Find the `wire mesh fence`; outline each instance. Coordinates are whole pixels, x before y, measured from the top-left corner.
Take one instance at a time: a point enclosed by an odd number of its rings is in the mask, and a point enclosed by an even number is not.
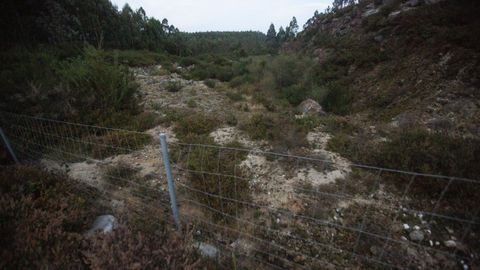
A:
[[[319,156],[296,156],[265,151],[215,145],[189,144],[171,140],[169,148],[177,194],[180,220],[194,229],[195,243],[201,253],[215,258],[219,265],[228,268],[297,269],[373,268],[378,269],[473,269],[478,266],[478,252],[480,248],[478,214],[480,207],[477,201],[480,181],[447,176],[432,175],[340,162]],[[129,209],[157,222],[172,223],[173,219],[158,138],[159,128],[149,132],[139,132],[93,126],[7,113],[0,113],[1,124],[14,150],[22,162],[34,162],[50,170],[61,171],[91,187],[101,190],[106,200],[128,205]]]

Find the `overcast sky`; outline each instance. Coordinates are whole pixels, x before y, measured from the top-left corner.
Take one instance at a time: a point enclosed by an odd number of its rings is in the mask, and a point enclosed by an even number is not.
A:
[[[170,24],[174,25],[182,31],[190,32],[201,31],[226,31],[255,30],[266,32],[271,22],[273,22],[278,30],[279,26],[287,26],[293,16],[297,17],[298,23],[301,30],[303,25],[313,14],[315,10],[323,11],[333,0],[110,0],[121,9],[126,2],[135,10],[142,6],[149,17],[153,17],[160,19],[167,18]]]

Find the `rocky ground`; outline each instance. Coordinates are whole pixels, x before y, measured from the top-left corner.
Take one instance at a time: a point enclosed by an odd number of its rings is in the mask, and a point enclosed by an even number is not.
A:
[[[430,224],[417,214],[406,212],[401,213],[400,217],[394,224],[390,218],[401,209],[390,209],[399,198],[381,188],[368,196],[352,192],[351,196],[329,200],[324,197],[315,195],[314,191],[322,191],[340,193],[339,186],[350,186],[352,181],[358,181],[357,185],[364,184],[351,176],[352,170],[350,162],[336,153],[327,150],[326,145],[331,136],[320,126],[307,134],[308,147],[303,152],[316,159],[307,160],[270,154],[271,147],[268,142],[251,140],[238,126],[222,126],[209,134],[217,145],[225,145],[234,141],[251,150],[240,164],[240,169],[250,176],[249,184],[252,191],[252,203],[264,207],[259,217],[258,210],[246,209],[240,218],[261,224],[265,227],[275,228],[275,233],[249,225],[239,229],[260,238],[290,248],[287,256],[294,265],[317,265],[327,249],[331,256],[332,251],[315,241],[345,249],[351,248],[357,235],[340,228],[359,223],[354,219],[370,213],[371,222],[377,217],[387,228],[383,233],[403,243],[399,248],[399,253],[404,255],[418,269],[439,268],[443,264],[448,268],[454,268],[458,263],[424,249],[422,245],[428,247],[455,250],[461,243],[455,242],[460,232],[440,232],[431,229]],[[245,117],[254,112],[262,111],[261,105],[255,103],[248,97],[240,102],[253,109],[246,111],[227,98],[223,87],[209,88],[203,82],[187,80],[176,74],[158,76],[152,75],[158,67],[135,70],[147,111],[161,114],[167,108],[189,108],[207,115],[224,115],[227,111]],[[88,159],[81,162],[61,164],[53,160],[45,159],[41,162],[49,169],[63,171],[73,178],[102,190],[109,190],[118,197],[111,201],[112,207],[120,207],[133,196],[136,187],[112,188],[105,171],[120,164],[127,164],[135,170],[135,176],[130,181],[142,181],[149,189],[164,191],[165,196],[167,188],[158,140],[154,139],[151,143],[138,150],[102,159]],[[238,236],[226,236],[219,231],[212,237],[248,255],[265,247],[250,237]],[[335,256],[326,266],[332,269],[345,267],[353,263],[350,257],[334,252]],[[364,243],[362,254],[375,257],[382,256],[383,242]],[[167,134],[169,142],[177,142],[173,128],[160,125],[145,132],[156,138],[161,131]],[[205,216],[198,208],[181,203],[181,212],[197,216]],[[188,174],[173,168],[176,183],[188,185]],[[201,242],[197,245],[209,254],[215,253],[215,245]],[[181,86],[178,91],[171,92],[166,89],[171,81]],[[270,257],[265,260],[289,267],[293,266]],[[274,249],[269,252],[280,257],[285,256],[282,250]],[[317,218],[331,222],[334,226],[316,223]],[[199,225],[197,234],[206,234]],[[297,216],[311,216],[311,220],[302,219]],[[397,259],[388,258],[394,263],[402,263]],[[130,173],[122,176],[126,178],[133,177]],[[467,262],[462,262],[462,267],[468,267]],[[194,99],[195,106],[189,106]],[[413,246],[409,243],[423,243]]]

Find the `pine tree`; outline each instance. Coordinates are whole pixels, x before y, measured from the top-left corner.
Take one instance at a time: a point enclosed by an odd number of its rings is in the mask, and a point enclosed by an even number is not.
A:
[[[267,32],[266,41],[268,47],[271,53],[273,53],[277,50],[278,46],[277,34],[275,28],[274,24],[272,23],[269,28]]]
[[[283,27],[280,27],[277,35],[277,39],[280,44],[286,41],[286,33]]]
[[[290,30],[286,33],[288,34],[288,38],[293,39],[291,38],[295,38],[298,32],[299,27],[297,21],[296,17],[293,17],[291,22],[290,23],[288,29]]]

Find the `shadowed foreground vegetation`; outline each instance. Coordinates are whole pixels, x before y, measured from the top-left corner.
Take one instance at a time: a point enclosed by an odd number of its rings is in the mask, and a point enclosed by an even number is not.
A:
[[[45,268],[62,269],[113,269],[124,268],[147,269],[159,268],[180,269],[204,267],[204,263],[200,261],[188,243],[188,236],[171,233],[169,227],[163,224],[165,219],[158,216],[160,223],[155,223],[154,218],[142,219],[128,211],[119,218],[120,225],[113,233],[88,237],[83,236],[97,215],[113,213],[97,190],[84,187],[65,176],[50,174],[33,167],[23,166],[2,167],[0,174],[0,241],[2,261],[0,267],[4,269],[41,269]]]

